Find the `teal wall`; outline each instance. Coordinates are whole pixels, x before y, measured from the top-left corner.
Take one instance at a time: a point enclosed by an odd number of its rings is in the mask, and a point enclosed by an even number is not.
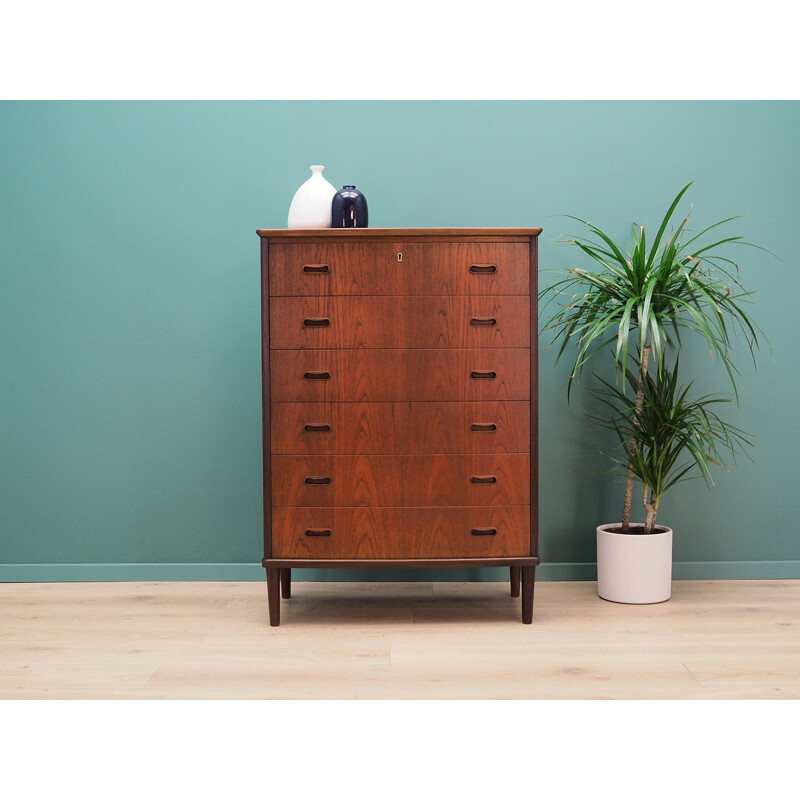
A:
[[[333,184],[356,183],[368,197],[372,227],[542,226],[540,269],[571,266],[573,254],[551,240],[575,229],[557,213],[589,217],[619,236],[626,236],[632,220],[656,226],[673,195],[691,179],[697,225],[745,212],[736,230],[780,255],[780,261],[747,247],[741,262],[744,282],[761,290],[754,315],[773,345],[759,355],[757,373],[742,354],[741,405],[729,417],[758,436],[753,458],[719,477],[711,494],[700,481],[684,484],[663,500],[659,519],[675,528],[676,578],[800,578],[800,540],[793,511],[798,470],[796,416],[798,400],[800,275],[795,257],[800,204],[800,103],[793,102],[4,102],[0,111],[0,580],[262,579],[259,248],[255,228],[284,227],[292,195],[317,162]],[[619,517],[622,488],[602,477],[580,474],[604,468],[594,452],[603,442],[585,420],[582,389],[569,407],[565,401],[567,364],[555,366],[553,350],[541,347],[541,578],[594,578],[594,527]],[[725,391],[725,379],[697,347],[686,359],[701,383]],[[497,578],[498,571],[382,573],[383,578]],[[368,578],[371,573],[349,572],[335,577]]]

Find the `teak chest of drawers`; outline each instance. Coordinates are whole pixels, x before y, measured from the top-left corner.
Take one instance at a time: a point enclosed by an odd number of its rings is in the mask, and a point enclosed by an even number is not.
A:
[[[522,622],[532,623],[535,569],[538,558],[537,243],[540,228],[526,229],[381,229],[261,230],[264,481],[264,549],[270,625],[280,623],[280,597],[290,598],[292,567],[422,567],[509,566],[512,596],[522,595]]]

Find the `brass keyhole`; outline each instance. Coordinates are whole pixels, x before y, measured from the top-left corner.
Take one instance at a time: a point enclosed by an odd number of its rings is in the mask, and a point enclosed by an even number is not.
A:
[[[398,262],[402,262],[403,260],[403,254],[404,253],[401,252],[397,253],[397,260]]]

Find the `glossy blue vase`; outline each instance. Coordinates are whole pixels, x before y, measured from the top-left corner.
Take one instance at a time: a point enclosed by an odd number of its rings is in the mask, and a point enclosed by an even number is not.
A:
[[[368,228],[368,213],[366,199],[362,193],[358,191],[354,185],[346,185],[334,195],[332,203],[332,228]]]

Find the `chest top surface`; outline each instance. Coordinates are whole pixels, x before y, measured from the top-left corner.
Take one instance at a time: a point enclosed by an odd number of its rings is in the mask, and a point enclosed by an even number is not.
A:
[[[543,229],[535,228],[388,228],[336,229],[332,228],[316,229],[260,229],[255,232],[262,238],[292,240],[311,240],[329,239],[342,240],[347,239],[363,241],[409,239],[427,240],[480,239],[499,241],[523,241],[539,235]]]

